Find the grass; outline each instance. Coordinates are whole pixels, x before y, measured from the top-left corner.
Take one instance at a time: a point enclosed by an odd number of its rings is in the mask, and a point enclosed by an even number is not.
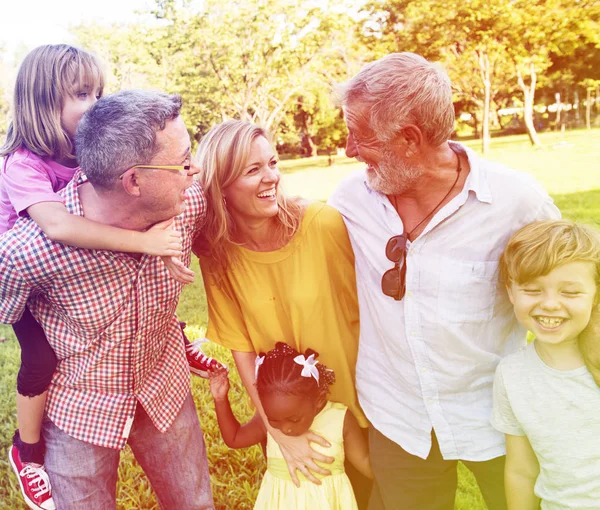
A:
[[[531,173],[538,179],[553,196],[565,217],[600,225],[600,176],[597,163],[600,159],[600,130],[568,132],[564,137],[558,133],[543,134],[541,138],[546,148],[533,151],[524,135],[495,139],[488,158]],[[265,465],[260,449],[256,447],[244,450],[229,450],[223,443],[217,426],[207,382],[198,378],[192,378],[192,391],[206,439],[213,492],[218,509],[251,509],[256,496]],[[332,166],[328,166],[327,157],[285,161],[281,164],[286,189],[292,193],[315,199],[325,200],[341,178],[362,165],[337,155]],[[8,449],[15,425],[15,401],[14,396],[16,375],[19,365],[19,348],[10,327],[0,325],[0,336],[6,336],[7,340],[0,348],[0,447],[4,453]],[[119,473],[118,510],[154,509],[158,507],[148,482],[128,449],[123,452]],[[196,260],[192,265],[198,275],[196,282],[184,289],[178,310],[179,316],[188,323],[187,331],[190,338],[202,337],[206,327],[206,302]],[[464,510],[482,510],[486,508],[472,475],[464,466],[459,465],[459,483],[455,509]],[[11,473],[6,455],[0,455],[0,507],[21,510],[27,509],[20,497],[16,479]],[[242,421],[253,415],[237,374],[233,369],[231,373],[232,384],[231,397],[234,411]],[[222,360],[232,367],[233,361],[228,351],[212,343],[205,348],[209,354]],[[468,145],[478,150],[478,141],[469,141]]]

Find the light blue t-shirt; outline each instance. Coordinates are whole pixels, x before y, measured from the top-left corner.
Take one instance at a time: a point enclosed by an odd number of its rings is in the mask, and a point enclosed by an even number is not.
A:
[[[600,509],[600,390],[586,366],[573,370],[562,371],[551,368],[542,361],[532,343],[503,359],[498,366],[495,377],[492,425],[498,430],[507,434],[527,437],[538,459],[540,472],[533,491],[541,500],[542,510]]]

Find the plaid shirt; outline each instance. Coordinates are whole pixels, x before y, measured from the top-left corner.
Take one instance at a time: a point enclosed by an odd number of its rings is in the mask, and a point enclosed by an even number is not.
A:
[[[143,255],[139,260],[125,253],[74,248],[50,241],[30,218],[19,219],[13,229],[0,237],[0,322],[13,323],[20,318],[26,304],[42,326],[58,358],[58,365],[49,389],[46,407],[47,416],[61,429],[76,439],[100,446],[120,449],[125,446],[137,403],[141,404],[159,431],[165,432],[176,417],[189,390],[189,371],[185,356],[182,334],[175,314],[182,285],[173,280],[159,257]],[[192,241],[204,221],[206,210],[204,194],[198,183],[187,189],[186,209],[175,221],[175,227],[183,233],[184,263],[189,264]],[[63,191],[67,209],[73,214],[84,215],[76,188],[87,179],[79,172]]]

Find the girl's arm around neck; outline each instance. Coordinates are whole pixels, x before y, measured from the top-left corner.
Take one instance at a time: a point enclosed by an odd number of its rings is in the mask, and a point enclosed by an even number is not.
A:
[[[508,510],[539,510],[540,499],[534,494],[534,487],[540,470],[537,458],[526,436],[518,436],[506,434],[506,450],[507,448],[505,471],[505,489],[507,500],[507,506]]]
[[[368,478],[373,480],[373,474],[370,463],[368,443],[356,419],[350,410],[347,410],[344,421],[343,432],[345,456],[359,472]]]
[[[149,254],[163,256],[181,256],[182,243],[180,233],[170,227],[170,221],[161,223],[144,232],[122,229],[86,219],[85,217],[70,214],[63,203],[56,202],[40,202],[27,208],[27,212],[30,216],[51,240],[57,242],[86,249],[107,250]]]

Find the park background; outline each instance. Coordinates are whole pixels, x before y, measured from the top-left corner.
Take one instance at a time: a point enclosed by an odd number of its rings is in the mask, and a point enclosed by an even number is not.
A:
[[[153,88],[182,94],[184,105],[182,114],[195,145],[215,122],[237,117],[267,126],[283,159],[280,166],[286,192],[325,201],[342,177],[362,166],[342,154],[347,134],[340,111],[331,98],[334,85],[351,77],[366,63],[393,51],[413,51],[442,64],[453,81],[457,120],[453,136],[493,160],[533,174],[551,194],[565,217],[596,224],[600,221],[600,75],[600,1],[596,0],[467,0],[299,1],[277,0],[218,1],[148,0],[135,15],[119,15],[119,3],[110,0],[105,7],[112,9],[111,16],[69,24],[64,40],[94,51],[104,63],[107,74],[106,93],[125,88]],[[220,439],[207,382],[193,377],[192,389],[206,439],[216,507],[232,509],[252,508],[265,466],[260,448],[230,451]],[[15,425],[14,392],[20,352],[10,327],[0,326],[0,335],[7,338],[0,346],[0,449],[7,452]],[[17,65],[31,48],[46,41],[38,31],[36,44],[0,40],[0,139],[4,138],[10,117],[10,102]],[[158,509],[147,480],[129,451],[125,449],[119,473],[118,509]],[[177,313],[188,325],[189,338],[204,337],[207,318],[205,297],[196,260],[193,264],[197,281],[184,289]],[[10,471],[6,454],[0,457],[0,508],[24,509],[15,478]],[[461,465],[456,509],[486,509],[473,478]],[[237,374],[232,370],[232,404],[241,421],[252,415]],[[210,343],[205,351],[234,366],[228,351]]]

